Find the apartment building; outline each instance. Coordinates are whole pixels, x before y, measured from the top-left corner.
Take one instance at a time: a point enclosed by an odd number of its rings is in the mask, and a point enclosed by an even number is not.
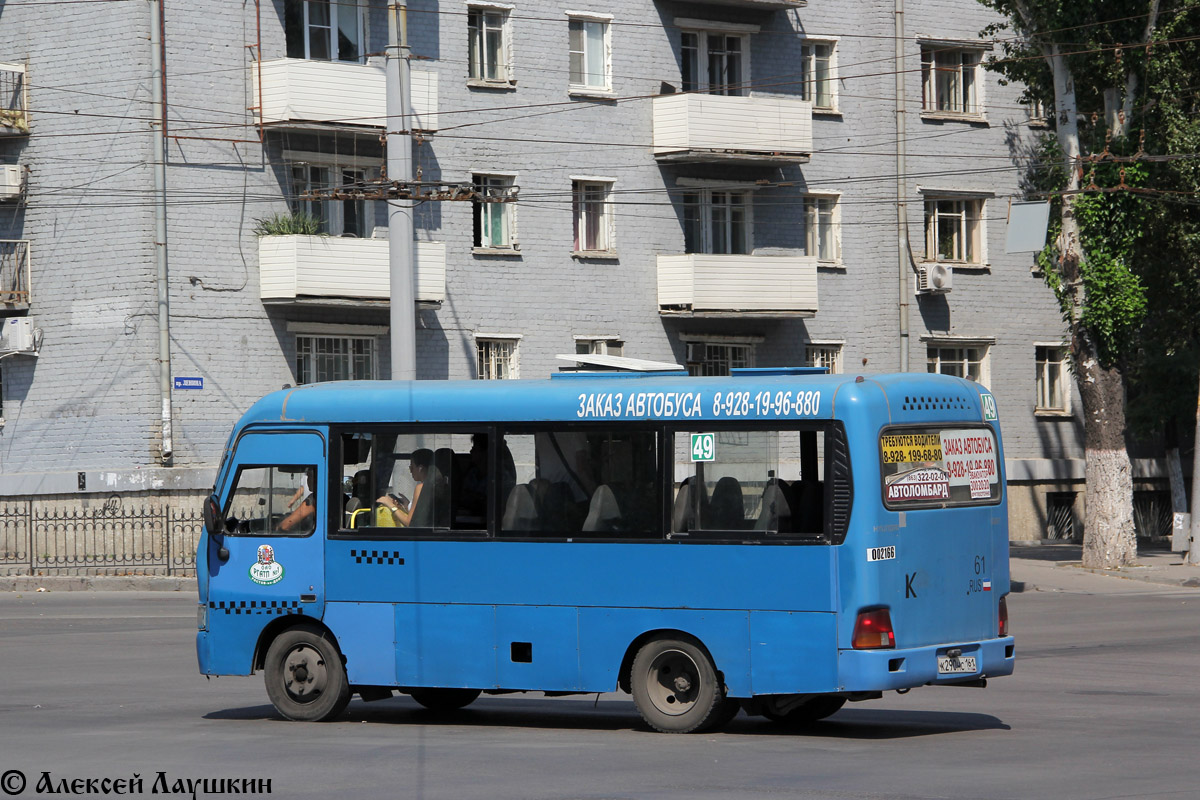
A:
[[[1007,204],[1021,193],[1012,160],[1039,121],[981,65],[994,46],[978,34],[993,18],[972,0],[944,0],[907,7],[898,61],[895,3],[869,0],[832,4],[817,0],[661,0],[657,2],[412,0],[407,14],[412,74],[412,155],[417,179],[467,186],[511,202],[427,201],[415,206],[416,352],[419,378],[540,378],[563,365],[556,354],[609,353],[684,364],[695,374],[721,374],[733,367],[809,363],[841,372],[940,371],[981,380],[999,399],[1010,481],[1012,536],[1024,540],[1068,533],[1081,517],[1082,430],[1066,369],[1061,319],[1029,253],[1005,253]],[[148,3],[0,4],[0,311],[24,349],[1,358],[0,498],[30,498],[86,509],[132,501],[183,505],[206,493],[232,421],[263,393],[302,382],[389,376],[387,212],[383,201],[313,195],[311,190],[360,189],[378,179],[384,166],[386,7],[384,0],[273,0],[229,5],[207,0],[167,7],[160,27],[165,76],[156,80]],[[155,140],[165,119],[165,192],[153,182]],[[165,251],[168,313],[161,313],[158,254]],[[903,204],[909,255],[900,263],[898,208]],[[156,208],[165,195],[165,243],[157,233]],[[315,220],[315,232],[296,232],[296,214]],[[159,380],[164,356],[170,357],[169,392]],[[170,457],[164,453],[163,413],[170,418]],[[157,82],[166,97],[161,115],[153,102]]]

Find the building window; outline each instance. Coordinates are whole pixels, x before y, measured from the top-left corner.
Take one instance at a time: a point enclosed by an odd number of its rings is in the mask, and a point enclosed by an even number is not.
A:
[[[1037,346],[1035,350],[1036,372],[1036,411],[1064,413],[1069,412],[1069,393],[1066,381],[1067,369],[1067,352],[1065,347],[1057,346]]]
[[[706,92],[711,94],[741,96],[746,94],[746,61],[749,50],[749,36],[710,31],[684,31],[681,35],[681,59],[682,87],[684,92]]]
[[[359,199],[347,200],[305,199],[304,193],[326,191],[336,188],[362,187],[369,176],[365,169],[299,162],[293,162],[291,166],[292,187],[291,196],[291,208],[294,213],[308,215],[318,222],[320,233],[335,236],[369,237],[374,229],[374,203]]]
[[[827,344],[807,343],[805,349],[805,366],[825,368],[829,374],[839,374],[843,373],[842,364],[842,354],[843,346],[839,344]]]
[[[476,341],[479,379],[514,379],[518,377],[518,340],[511,338],[500,339],[478,338]]]
[[[340,0],[333,2],[326,0],[285,0],[284,19],[287,57],[313,60],[359,62],[363,57],[363,18],[361,6],[353,0]]]
[[[297,335],[296,379],[298,384],[305,384],[339,380],[368,380],[376,378],[376,341],[375,337]]]
[[[610,196],[613,183],[608,181],[574,180],[572,185],[573,237],[573,249],[577,252],[604,252],[613,250],[613,221]]]
[[[931,46],[924,46],[922,53],[923,111],[970,115],[982,114],[978,96],[979,73],[981,52],[977,50]]]
[[[474,80],[507,84],[511,82],[510,48],[509,43],[509,12],[503,9],[471,7],[468,12],[469,46],[469,77]]]
[[[623,356],[623,342],[614,338],[604,337],[595,338],[581,337],[575,337],[575,352],[579,355],[600,355]]]
[[[815,109],[832,111],[837,109],[835,42],[813,42],[802,44],[801,79],[801,98],[812,102]]]
[[[732,191],[701,189],[683,192],[685,253],[734,254],[745,254],[749,252],[750,196],[749,191]]]
[[[984,345],[956,346],[930,345],[927,349],[927,372],[966,378],[985,385],[988,383],[987,373],[988,346]]]
[[[804,197],[805,255],[817,257],[821,262],[835,262],[840,260],[840,250],[837,197]]]
[[[982,242],[982,224],[984,204],[983,199],[963,199],[925,198],[925,209],[926,260],[960,262],[970,264],[980,264],[984,262]]]
[[[754,367],[754,346],[750,344],[713,341],[686,342],[686,364],[689,375],[696,376],[729,376],[731,369]]]
[[[477,200],[473,204],[474,238],[474,247],[486,249],[515,249],[514,203],[500,200],[509,195],[514,183],[512,176],[473,175],[474,188],[486,201]]]
[[[569,18],[569,83],[572,88],[605,91],[610,90],[609,57],[608,52],[609,21],[585,18]]]

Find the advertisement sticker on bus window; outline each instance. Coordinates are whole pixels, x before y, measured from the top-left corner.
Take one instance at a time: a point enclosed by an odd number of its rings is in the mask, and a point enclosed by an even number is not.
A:
[[[989,429],[976,428],[972,429],[945,430],[940,433],[943,466],[949,474],[950,486],[971,486],[972,500],[990,496],[990,484],[998,483],[999,475],[995,439]],[[975,494],[982,486],[982,477],[976,478],[975,471],[982,471],[986,473],[988,488],[983,494]]]
[[[885,495],[889,502],[949,500],[949,476],[945,470],[929,467],[922,467],[896,476],[887,483]]]
[[[916,433],[914,434],[898,434],[884,435],[881,439],[883,464],[917,464],[925,462],[942,462],[942,446],[941,439],[937,433]]]
[[[989,473],[987,469],[972,469],[969,471],[970,493],[972,499],[988,499],[991,495],[991,490],[989,477]]]

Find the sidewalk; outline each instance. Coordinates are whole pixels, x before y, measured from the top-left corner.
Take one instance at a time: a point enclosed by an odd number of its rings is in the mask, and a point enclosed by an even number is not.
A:
[[[1081,566],[1082,545],[1067,543],[1050,543],[1033,545],[1013,543],[1010,547],[1010,570],[1014,591],[1055,591],[1116,593],[1127,592],[1142,592],[1152,589],[1146,583],[1164,586],[1200,589],[1200,567],[1188,567],[1180,554],[1164,549],[1164,545],[1148,545],[1139,542],[1137,565],[1114,570],[1085,569]]]

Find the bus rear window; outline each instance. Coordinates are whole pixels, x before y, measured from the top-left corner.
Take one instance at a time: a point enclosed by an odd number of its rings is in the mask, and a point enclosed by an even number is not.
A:
[[[957,426],[952,427],[920,426],[884,429],[880,438],[883,500],[887,508],[897,510],[999,503],[1002,490],[995,434],[986,426]]]

